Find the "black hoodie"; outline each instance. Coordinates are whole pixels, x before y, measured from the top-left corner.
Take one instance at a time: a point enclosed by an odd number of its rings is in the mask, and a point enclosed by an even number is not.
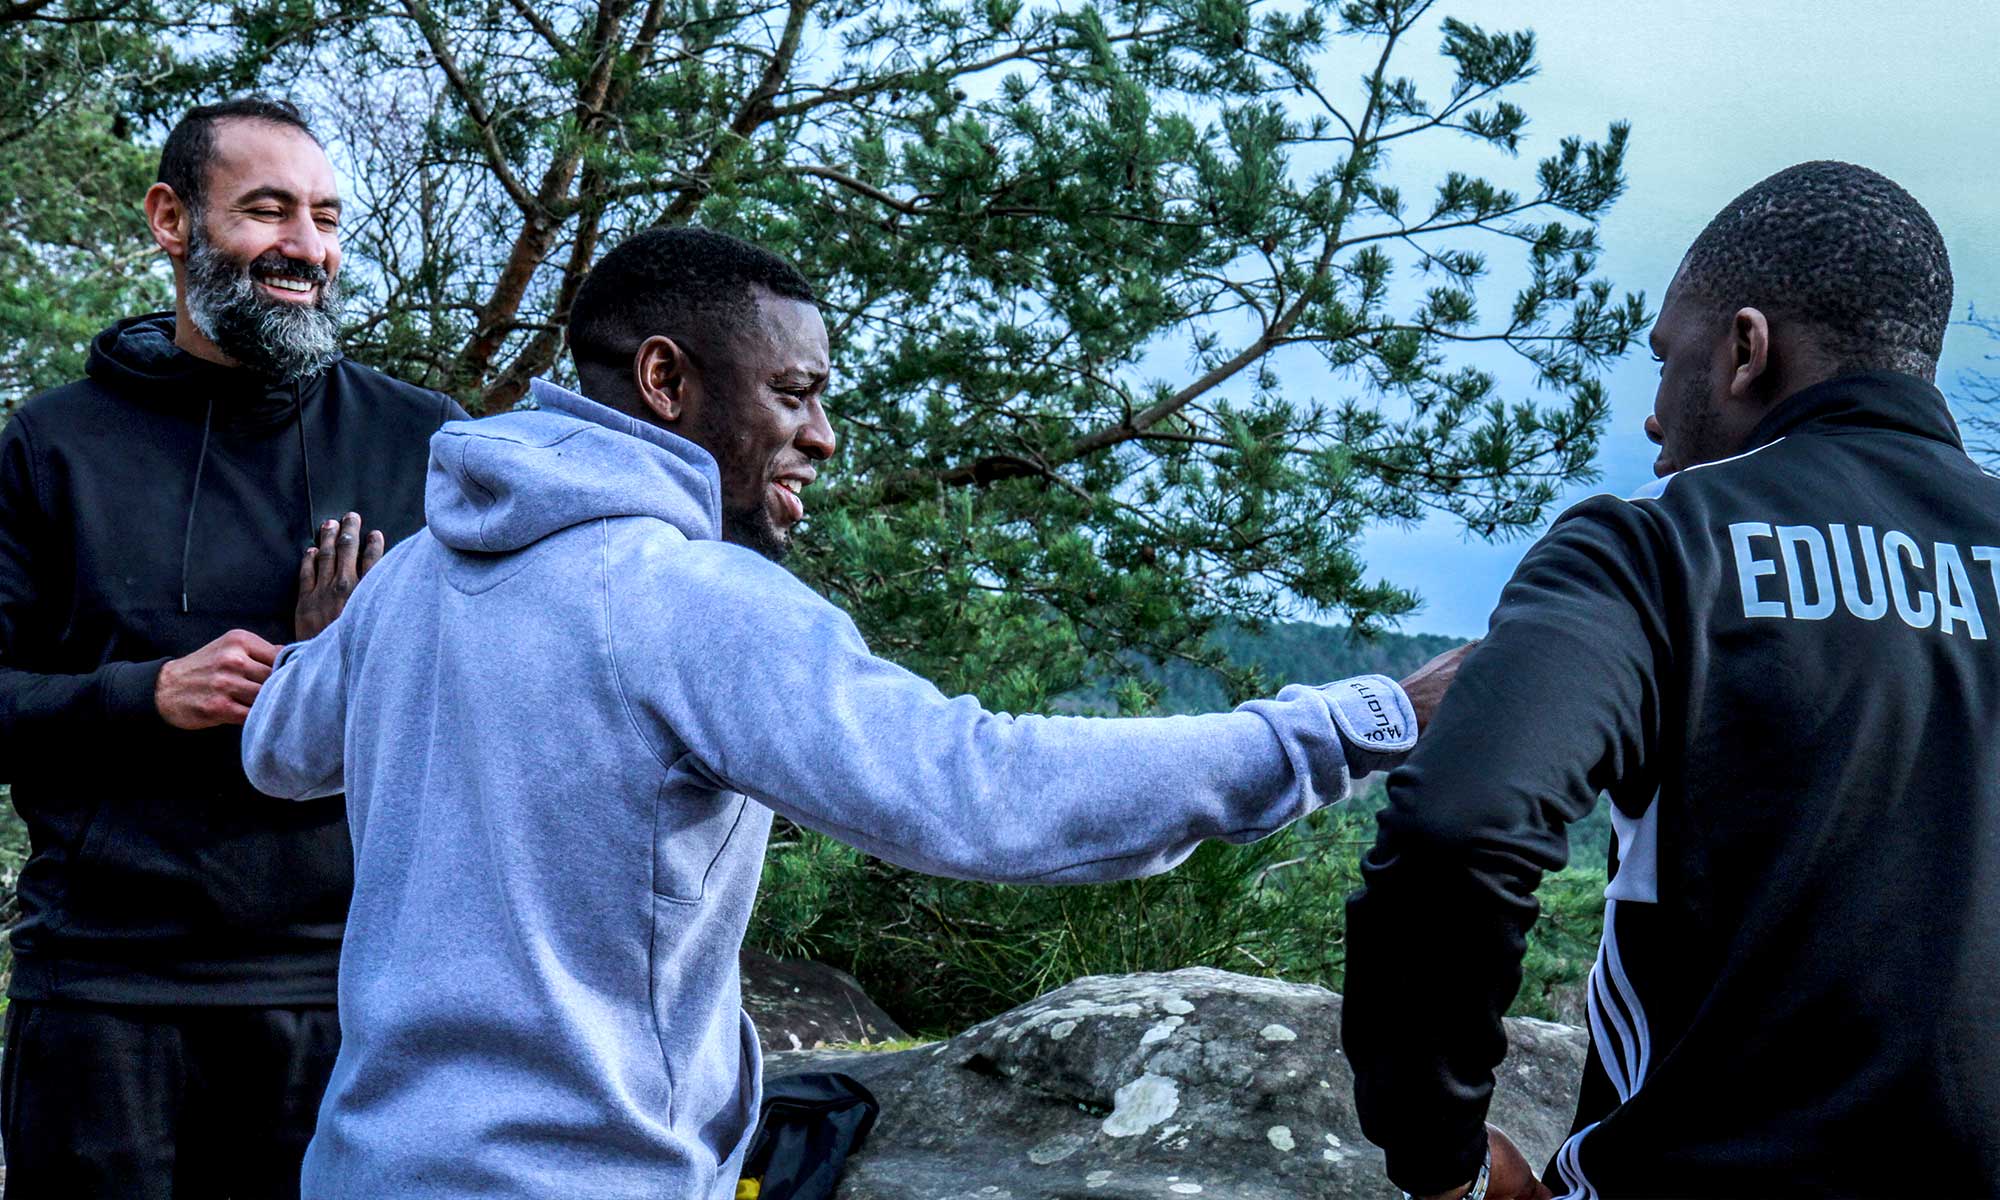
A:
[[[1562,1198],[2000,1196],[2000,642],[2000,484],[1966,457],[1942,395],[1918,378],[1879,371],[1821,383],[1785,400],[1753,433],[1748,454],[1674,474],[1631,503],[1601,496],[1572,508],[1524,559],[1431,727],[1389,786],[1390,802],[1349,912],[1345,1031],[1364,1131],[1386,1149],[1391,1179],[1414,1192],[1440,1191],[1473,1177],[1485,1139],[1482,1127],[1541,873],[1565,863],[1565,828],[1609,792],[1617,841],[1602,947],[1588,990],[1591,1049],[1576,1126],[1547,1175]]]
[[[341,797],[296,804],[263,797],[249,786],[239,762],[240,728],[178,731],[160,719],[152,697],[160,666],[240,627],[277,644],[293,640],[298,563],[319,521],[355,510],[393,546],[422,527],[429,435],[462,412],[444,395],[398,382],[345,359],[294,385],[209,363],[174,348],[172,313],[123,320],[94,340],[85,379],[33,398],[0,433],[0,774],[30,831],[31,855],[18,883],[22,917],[14,932],[13,998],[143,1004],[330,1005],[351,880],[351,850]]]

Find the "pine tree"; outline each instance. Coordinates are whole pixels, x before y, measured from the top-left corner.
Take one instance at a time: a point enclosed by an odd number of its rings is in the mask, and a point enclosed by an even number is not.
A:
[[[158,135],[183,106],[255,88],[293,97],[329,139],[348,188],[349,353],[407,379],[451,390],[476,413],[508,410],[537,374],[564,376],[562,329],[578,284],[604,249],[638,228],[693,221],[746,236],[791,257],[822,289],[835,349],[834,414],[844,449],[813,494],[797,569],[851,612],[874,648],[954,690],[1016,712],[1111,688],[1128,710],[1149,707],[1163,678],[1211,665],[1239,698],[1262,681],[1227,658],[1272,617],[1326,614],[1371,628],[1409,612],[1416,597],[1369,574],[1355,547],[1369,527],[1440,514],[1489,539],[1535,528],[1560,490],[1587,477],[1608,410],[1600,376],[1649,318],[1642,301],[1597,276],[1596,221],[1621,194],[1627,127],[1554,141],[1527,167],[1528,117],[1508,96],[1537,70],[1532,33],[1488,31],[1434,11],[1434,0],[1092,0],[1034,9],[1019,0],[269,0],[225,5],[180,0],[0,0],[0,170],[21,183],[0,216],[0,407],[77,371],[84,338],[115,316],[157,304],[164,287],[136,214]],[[924,985],[979,993],[925,1003],[998,1004],[1043,972],[1186,960],[1338,980],[1338,893],[1353,858],[1344,818],[1256,848],[1205,848],[1188,877],[1047,897],[919,878],[865,863],[810,835],[779,846],[759,927],[770,944],[825,951],[893,994],[941,961],[993,966]],[[1508,354],[1525,362],[1532,387],[1511,395],[1492,370]],[[1432,176],[1401,164],[1445,156],[1455,167]],[[1408,65],[1414,46],[1435,39],[1440,58]]]
[[[80,375],[89,338],[119,316],[171,304],[172,289],[144,223],[139,201],[152,177],[157,152],[139,145],[140,124],[121,103],[127,91],[168,73],[170,60],[151,35],[137,28],[138,5],[19,0],[0,4],[0,173],[11,193],[0,206],[0,419],[19,399]],[[105,23],[112,12],[123,14],[119,23]]]
[[[1369,526],[1443,512],[1486,538],[1535,527],[1558,490],[1587,476],[1607,407],[1598,376],[1646,319],[1642,301],[1597,278],[1595,221],[1620,194],[1627,128],[1556,141],[1533,167],[1516,164],[1528,118],[1506,95],[1536,71],[1533,34],[1489,31],[1433,12],[1432,0],[1105,2],[1032,9],[1018,0],[386,0],[267,3],[187,6],[175,18],[202,31],[122,105],[157,128],[177,104],[253,87],[288,93],[309,107],[348,176],[347,281],[356,300],[349,352],[406,378],[451,389],[476,412],[511,408],[533,375],[564,372],[562,326],[577,285],[605,246],[647,225],[695,221],[746,235],[791,256],[823,289],[836,344],[835,414],[845,448],[812,507],[800,571],[850,609],[873,644],[916,669],[1003,707],[1035,708],[1087,681],[1134,679],[1132,655],[1220,663],[1216,623],[1326,613],[1369,627],[1408,611],[1415,597],[1369,575],[1354,546]],[[70,364],[80,336],[156,277],[99,269],[103,247],[130,246],[128,212],[79,211],[77,228],[45,231],[14,257],[36,264],[12,296],[0,361]],[[50,188],[98,177],[129,206],[141,155],[108,135],[68,138]],[[46,27],[156,46],[157,9],[89,0],[100,19]],[[1397,170],[1406,146],[1449,138],[1462,146],[1462,166],[1431,179]],[[1536,386],[1512,397],[1496,384],[1491,355],[1510,351],[1527,362]],[[58,129],[98,130],[107,109],[93,97]],[[1406,68],[1413,43],[1433,37],[1442,59]],[[16,0],[29,29],[60,0]],[[1326,66],[1352,58],[1364,71],[1351,85]],[[1511,297],[1488,276],[1499,251]]]

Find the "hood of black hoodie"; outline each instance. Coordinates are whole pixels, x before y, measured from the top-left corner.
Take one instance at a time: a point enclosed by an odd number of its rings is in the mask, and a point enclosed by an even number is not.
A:
[[[121,320],[93,338],[85,370],[90,378],[137,402],[169,406],[184,406],[214,400],[216,428],[243,433],[266,432],[293,421],[296,405],[319,395],[326,386],[326,369],[294,382],[281,382],[243,367],[228,367],[192,355],[175,344],[176,317],[173,312],[155,312]]]

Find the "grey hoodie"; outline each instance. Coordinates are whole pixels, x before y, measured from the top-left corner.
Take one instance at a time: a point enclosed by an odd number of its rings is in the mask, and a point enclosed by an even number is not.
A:
[[[1256,839],[1348,791],[1344,737],[1394,757],[1415,739],[1407,698],[1381,676],[1283,692],[1224,715],[1151,719],[1048,718],[991,713],[869,653],[848,617],[777,565],[719,538],[720,490],[713,460],[693,443],[542,383],[538,411],[446,425],[432,441],[427,531],[396,548],[369,574],[340,621],[316,639],[286,648],[245,727],[244,766],[262,791],[294,799],[347,791],[357,878],[338,980],[343,1043],[303,1171],[306,1198],[731,1197],[759,1097],[759,1050],[738,998],[737,951],[751,911],[772,811],[908,868],[965,878],[1040,883],[1102,881],[1168,870],[1205,838]]]

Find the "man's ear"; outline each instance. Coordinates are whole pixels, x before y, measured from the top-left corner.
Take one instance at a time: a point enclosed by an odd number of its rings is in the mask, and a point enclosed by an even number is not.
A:
[[[1731,318],[1729,334],[1733,368],[1728,390],[1733,397],[1748,398],[1757,396],[1771,382],[1767,376],[1771,369],[1771,333],[1768,318],[1757,308],[1746,307],[1738,310]]]
[[[189,253],[192,215],[188,207],[168,184],[155,182],[144,196],[144,211],[150,231],[159,247],[177,261],[184,261]]]
[[[632,371],[635,394],[643,405],[664,425],[673,426],[684,420],[691,409],[699,400],[699,382],[690,359],[674,340],[663,335],[654,335],[643,342],[634,356]]]

